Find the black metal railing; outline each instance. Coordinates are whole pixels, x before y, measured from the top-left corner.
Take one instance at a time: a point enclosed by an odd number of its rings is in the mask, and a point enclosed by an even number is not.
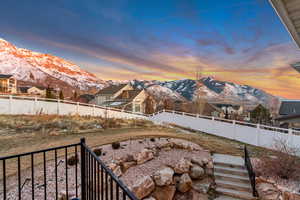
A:
[[[248,172],[250,181],[251,183],[252,188],[252,192],[254,197],[258,197],[258,193],[256,189],[256,176],[254,171],[252,165],[248,150],[246,146],[244,146],[244,154],[245,162],[245,166]]]
[[[10,156],[0,157],[0,168],[2,175],[0,173],[0,199],[6,200],[11,199],[39,199],[57,199],[74,199],[88,200],[92,199],[103,200],[116,200],[123,199],[138,200],[134,195],[95,154],[85,143],[84,138],[78,143],[52,148]]]

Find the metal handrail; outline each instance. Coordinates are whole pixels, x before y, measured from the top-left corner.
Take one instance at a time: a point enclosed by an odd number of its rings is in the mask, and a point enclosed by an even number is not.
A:
[[[76,189],[75,195],[78,200],[79,196],[81,200],[94,199],[101,199],[114,199],[114,195],[118,199],[122,199],[139,200],[135,196],[126,186],[96,155],[85,143],[85,139],[83,137],[79,143],[72,144],[56,147],[10,156],[0,157],[1,175],[3,185],[0,186],[2,190],[0,195],[6,200],[11,196],[10,191],[18,191],[15,195],[16,199],[24,199],[24,191],[22,191],[23,187],[31,182],[29,191],[25,190],[27,195],[31,195],[31,199],[37,199],[35,188],[37,181],[35,181],[37,170],[39,170],[43,178],[38,182],[42,181],[43,185],[43,199],[58,199],[59,189],[62,185],[59,180],[63,178],[65,181],[64,185],[66,197],[69,200],[69,189]],[[70,177],[71,175],[68,169],[68,158],[73,155],[76,160],[74,169],[75,171],[74,177]],[[17,183],[10,186],[12,190],[8,190],[8,179],[11,175],[6,171],[13,169],[13,173],[16,177]],[[48,193],[49,187],[48,179],[52,174],[55,177],[53,178],[55,190],[53,194]],[[28,159],[29,167],[25,166],[29,173],[29,178],[24,178],[23,171],[22,160]],[[62,157],[64,163],[64,174],[60,176],[58,174],[58,167],[61,163],[61,159],[58,163],[58,157]],[[41,155],[42,162],[40,167],[35,165],[36,158],[37,154]],[[54,171],[50,172],[46,169],[53,164],[47,163],[51,160],[54,160]],[[81,195],[79,192],[79,186],[81,189]],[[58,155],[59,152],[64,154]],[[80,157],[77,156],[79,152]],[[80,165],[78,164],[80,160]]]
[[[252,189],[252,193],[254,197],[258,197],[258,193],[256,189],[256,175],[253,169],[251,161],[248,150],[246,146],[244,146],[244,152],[245,166],[248,172],[249,177]]]

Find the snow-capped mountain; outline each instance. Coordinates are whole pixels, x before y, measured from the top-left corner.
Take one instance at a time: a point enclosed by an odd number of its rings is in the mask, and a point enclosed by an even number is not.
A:
[[[99,79],[93,74],[83,70],[78,66],[70,62],[58,57],[52,55],[35,52],[26,49],[18,48],[12,44],[0,38],[0,73],[7,74],[12,74],[16,79],[29,84],[31,83],[37,85],[47,86],[49,83],[52,87],[67,88],[71,87],[77,89],[84,90],[88,90],[91,88],[103,88],[107,83]]]
[[[140,81],[136,80],[129,82],[135,87],[141,89],[150,89],[151,93],[159,97],[167,97],[177,100],[179,95],[183,97],[188,101],[192,101],[196,99],[197,95],[203,96],[210,102],[224,102],[242,104],[262,104],[268,107],[272,106],[276,107],[278,103],[278,98],[267,93],[262,90],[254,88],[250,86],[245,85],[241,85],[230,82],[219,81],[214,79],[210,77],[207,77],[197,81],[189,79],[170,81]],[[161,92],[166,91],[166,87],[168,92]]]

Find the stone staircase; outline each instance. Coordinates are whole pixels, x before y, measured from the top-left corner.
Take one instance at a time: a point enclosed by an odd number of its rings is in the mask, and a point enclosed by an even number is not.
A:
[[[249,178],[248,173],[244,165],[244,161],[242,157],[231,156],[227,155],[219,154],[213,154],[214,165],[214,169],[215,179],[217,186],[216,192],[220,195],[217,200],[251,200],[256,199],[252,194],[252,190]]]

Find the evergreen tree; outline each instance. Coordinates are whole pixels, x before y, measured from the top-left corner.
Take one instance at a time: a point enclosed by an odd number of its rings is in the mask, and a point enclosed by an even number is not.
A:
[[[255,109],[251,111],[250,115],[251,117],[251,121],[256,122],[254,123],[259,123],[266,124],[270,122],[271,120],[271,115],[269,110],[260,104],[255,108]]]
[[[78,96],[76,89],[73,95],[73,98],[75,102]]]
[[[64,98],[63,92],[64,91],[60,90],[59,97],[59,99],[63,100]]]
[[[53,97],[50,86],[49,84],[46,89],[46,98],[53,98]]]

